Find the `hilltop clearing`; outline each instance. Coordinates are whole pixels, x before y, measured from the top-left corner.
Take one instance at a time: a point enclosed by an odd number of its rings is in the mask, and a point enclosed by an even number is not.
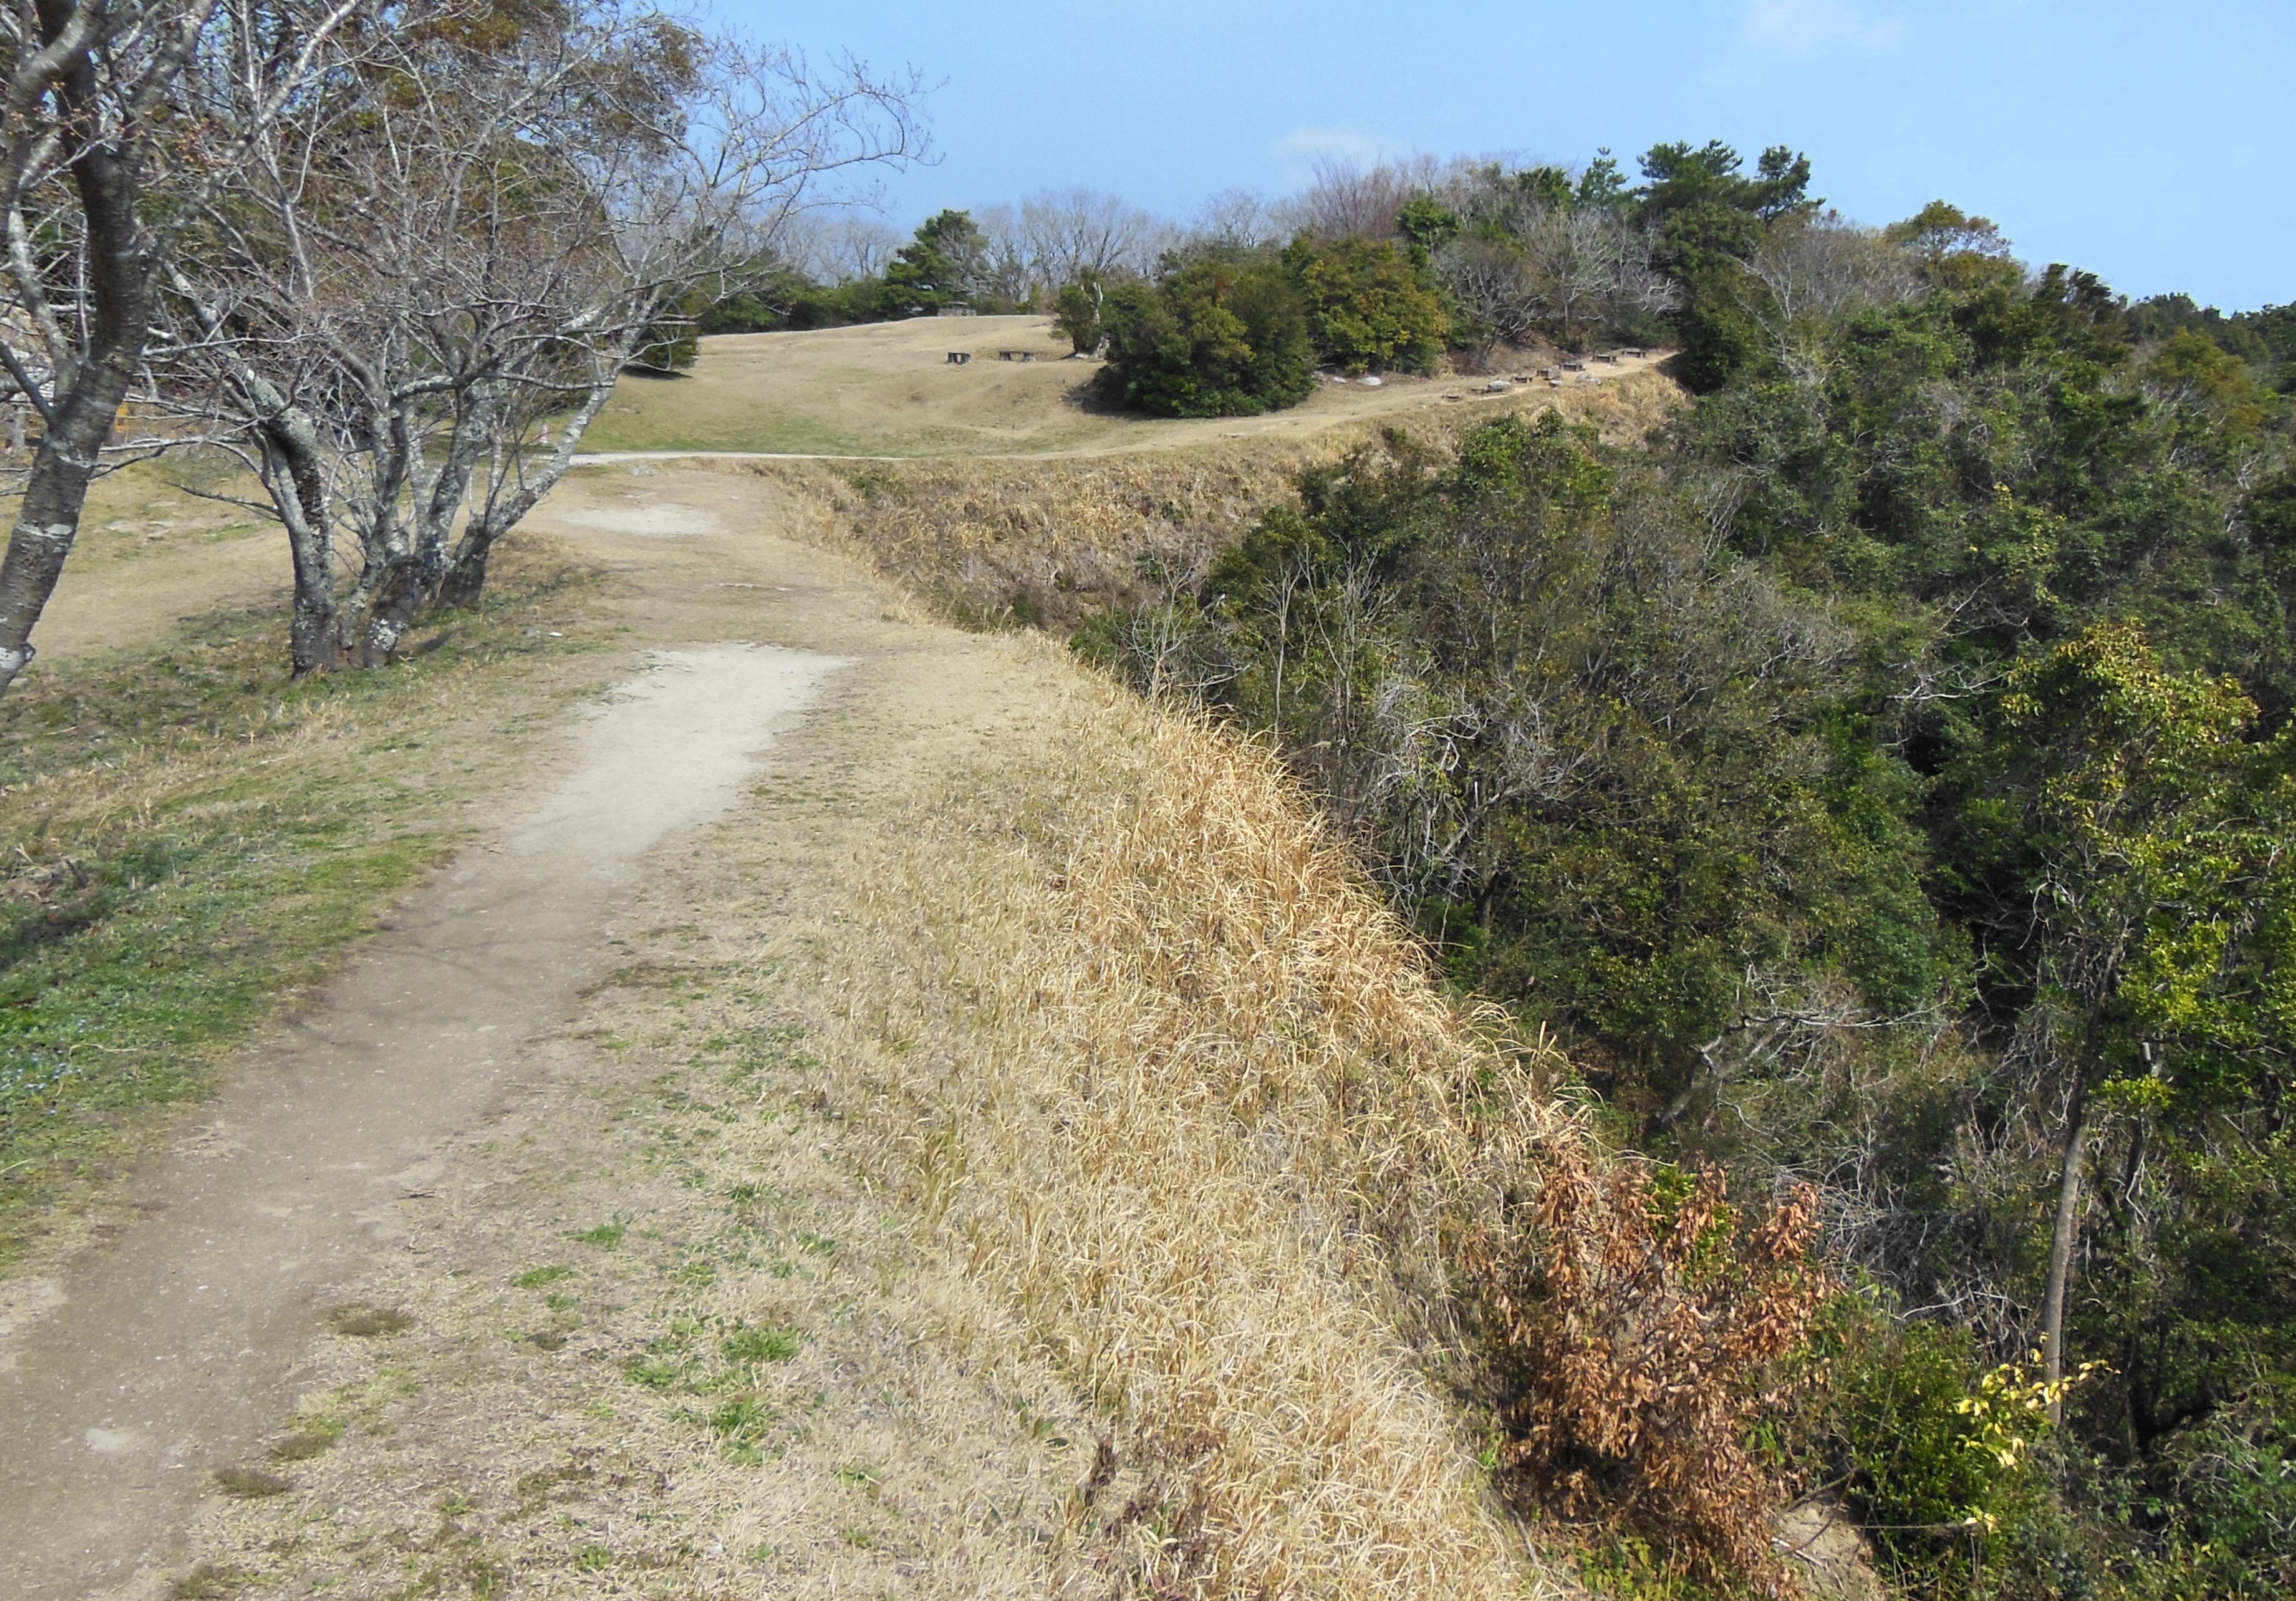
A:
[[[1099,364],[1066,358],[1068,344],[1041,316],[922,318],[822,331],[704,338],[694,370],[673,378],[627,377],[583,441],[590,452],[723,452],[860,456],[938,457],[1095,453],[1187,447],[1225,440],[1297,441],[1346,424],[1406,420],[1423,410],[1459,405],[1472,409],[1527,396],[1572,396],[1583,387],[1574,374],[1560,392],[1541,382],[1503,398],[1482,395],[1488,379],[1388,376],[1378,384],[1326,382],[1297,408],[1259,417],[1188,421],[1143,419],[1109,411],[1088,400],[1084,390]],[[1596,381],[1644,371],[1649,360],[1624,357],[1619,365],[1590,364]],[[1006,349],[1032,353],[1034,362],[1005,362],[998,354]],[[947,361],[952,350],[972,357],[964,365]]]

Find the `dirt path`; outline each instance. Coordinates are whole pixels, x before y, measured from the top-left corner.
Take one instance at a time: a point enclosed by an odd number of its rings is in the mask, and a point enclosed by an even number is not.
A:
[[[17,1574],[27,1596],[79,1596],[164,1552],[190,1498],[205,1492],[214,1444],[261,1432],[277,1408],[330,1286],[409,1231],[397,1203],[423,1192],[438,1175],[437,1144],[482,1112],[519,1044],[554,1022],[602,960],[601,924],[648,848],[727,806],[776,721],[803,710],[837,659],[764,647],[719,647],[658,653],[582,730],[579,763],[554,795],[490,851],[463,861],[422,894],[318,1009],[244,1067],[198,1133],[136,1184],[148,1219],[68,1279],[12,1357],[0,1444],[12,1479],[0,1564]]]
[[[534,809],[420,891],[317,1005],[249,1050],[194,1132],[128,1182],[135,1220],[46,1277],[13,1284],[0,1308],[0,1565],[12,1596],[46,1597],[234,1595],[259,1567],[288,1593],[403,1594],[409,1556],[446,1537],[401,1519],[402,1500],[455,1523],[466,1489],[432,1503],[382,1404],[348,1400],[343,1374],[390,1349],[401,1373],[438,1364],[421,1449],[446,1455],[450,1482],[525,1483],[567,1463],[545,1375],[527,1375],[501,1397],[461,1366],[457,1318],[494,1316],[504,1291],[574,1276],[543,1260],[578,1234],[593,1256],[619,1248],[634,1216],[682,1203],[613,1107],[660,1075],[577,1027],[648,945],[673,944],[724,845],[701,826],[728,811],[751,830],[777,826],[753,786],[798,774],[779,820],[801,833],[812,871],[888,777],[1026,722],[1026,665],[1011,645],[903,620],[898,602],[854,569],[773,531],[792,511],[753,482],[650,472],[635,513],[626,481],[572,480],[541,523],[619,572],[617,608],[635,651],[628,681],[570,728],[560,772],[539,775]],[[869,1254],[794,1245],[786,1271],[757,1263],[749,1303],[776,1296],[785,1320],[846,1330],[865,1345],[881,1338],[838,1269]],[[963,1373],[919,1376],[945,1416],[919,1436],[943,1455],[1006,1451],[1011,1373],[992,1400]],[[367,1515],[393,1531],[378,1546],[296,1535],[257,1565],[194,1562],[256,1515],[288,1509],[340,1527]],[[529,1359],[560,1351],[568,1327],[611,1329],[622,1303],[549,1293],[545,1329],[515,1334]],[[812,1530],[826,1557],[789,1559],[827,1580],[886,1561],[850,1523]],[[805,1157],[820,1170],[789,1189],[789,1217],[849,1197],[829,1141]],[[472,1593],[496,1594],[488,1563],[465,1552],[437,1570]],[[575,1389],[619,1391],[622,1367],[611,1359],[575,1374]],[[793,762],[783,751],[814,705],[831,727]],[[684,1091],[665,1122],[710,1121],[703,1095]],[[611,1260],[647,1285],[657,1262],[636,1243]],[[595,1545],[562,1551],[567,1573],[603,1572]],[[668,1493],[661,1453],[639,1452],[658,1498]],[[951,1482],[1033,1472],[972,1461]],[[341,1482],[308,1507],[297,1493],[328,1472]],[[710,1285],[672,1252],[688,1298]],[[1041,1431],[1013,1449],[1041,1457]],[[739,1495],[692,1514],[721,1517]],[[753,872],[742,896],[772,895]]]

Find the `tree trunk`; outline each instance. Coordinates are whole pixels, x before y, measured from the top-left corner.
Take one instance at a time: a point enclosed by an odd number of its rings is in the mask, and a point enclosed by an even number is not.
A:
[[[484,516],[472,517],[441,582],[437,604],[445,611],[475,606],[483,595],[495,538]]]
[[[359,661],[366,667],[384,666],[404,636],[439,603],[457,564],[448,553],[452,526],[464,502],[472,472],[487,442],[494,413],[494,399],[480,385],[458,397],[456,418],[443,462],[425,489],[418,491],[409,547],[394,554],[367,619]]]
[[[316,420],[244,359],[229,359],[225,371],[250,409],[264,462],[263,484],[289,537],[294,585],[290,641],[291,672],[297,678],[340,668],[345,655],[335,571],[332,525],[324,449]],[[222,316],[180,272],[170,272],[169,285],[210,341],[221,350],[233,350]]]
[[[78,151],[70,168],[86,224],[89,316],[85,348],[69,378],[56,373],[57,391],[46,407],[45,437],[35,456],[18,516],[0,564],[0,695],[4,695],[35,653],[29,639],[76,539],[87,489],[113,424],[140,365],[153,311],[152,260],[137,217],[139,185],[132,155],[119,144],[105,141]],[[61,82],[62,95],[75,115],[94,119],[99,93],[93,67],[84,55]],[[43,8],[44,34],[51,37],[61,25]]]
[[[2043,1324],[2045,1377],[2053,1383],[2063,1377],[2063,1328],[2065,1299],[2077,1236],[2083,1168],[2089,1129],[2086,1077],[2076,1080],[2062,1149],[2062,1162],[2045,1296]],[[2051,1402],[2050,1414],[2053,1423],[2062,1421],[2062,1402]]]
[[[261,438],[271,476],[287,493],[275,495],[274,502],[288,531],[294,586],[290,641],[291,670],[296,678],[340,668],[344,655],[335,583],[332,521],[316,423],[299,408],[283,406],[262,426]]]
[[[613,358],[565,425],[558,442],[516,489],[504,496],[499,478],[490,482],[483,503],[473,509],[438,590],[437,603],[447,610],[475,605],[483,595],[493,547],[554,488],[570,468],[588,428],[611,396],[622,364]],[[518,449],[518,439],[512,439],[510,449]]]

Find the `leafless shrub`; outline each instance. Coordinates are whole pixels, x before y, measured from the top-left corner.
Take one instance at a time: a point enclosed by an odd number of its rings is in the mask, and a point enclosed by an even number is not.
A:
[[[1546,1157],[1529,1218],[1485,1226],[1465,1248],[1494,1364],[1509,1392],[1500,1412],[1509,1433],[1501,1458],[1525,1489],[1583,1518],[1637,1517],[1677,1536],[1694,1564],[1752,1579],[1775,1596],[1791,1587],[1768,1543],[1778,1493],[1743,1441],[1756,1414],[1776,1402],[1775,1365],[1801,1347],[1827,1285],[1811,1260],[1817,1196],[1805,1186],[1751,1230],[1738,1225],[1720,1172],[1708,1169],[1668,1214],[1648,1170],[1627,1162],[1596,1162],[1582,1151],[1559,1147]]]

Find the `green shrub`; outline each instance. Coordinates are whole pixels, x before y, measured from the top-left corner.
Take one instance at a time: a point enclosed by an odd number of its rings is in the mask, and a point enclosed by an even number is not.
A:
[[[1348,237],[1320,244],[1298,240],[1285,253],[1285,262],[1300,280],[1314,341],[1322,361],[1352,374],[1379,371],[1431,372],[1448,336],[1449,321],[1440,299],[1430,283],[1423,256],[1387,241]]]
[[[1949,1531],[1988,1503],[1997,1471],[1997,1462],[1974,1448],[1971,1418],[1958,1408],[1977,1388],[1981,1367],[1971,1336],[1963,1329],[1938,1324],[1898,1325],[1884,1318],[1837,1334],[1827,1406],[1831,1434],[1849,1476],[1849,1498],[1887,1554],[1925,1559],[1954,1537]]]
[[[1189,417],[1250,415],[1297,404],[1315,383],[1315,354],[1299,282],[1280,259],[1262,254],[1218,253],[1193,259],[1152,284],[1121,285],[1107,291],[1101,309],[1109,361],[1095,381],[1099,394],[1116,406],[1159,415]]]
[[[2140,1522],[2156,1524],[2161,1591],[2238,1597],[2296,1594],[2296,1428],[2288,1421],[2296,1412],[2296,1387],[2284,1381],[2261,1383],[2180,1434],[2166,1455],[2170,1469],[2136,1510]]]
[[[1098,352],[1103,337],[1103,305],[1107,288],[1101,275],[1087,270],[1077,280],[1062,287],[1056,296],[1054,323],[1058,331],[1070,339],[1074,352],[1084,356]]]

